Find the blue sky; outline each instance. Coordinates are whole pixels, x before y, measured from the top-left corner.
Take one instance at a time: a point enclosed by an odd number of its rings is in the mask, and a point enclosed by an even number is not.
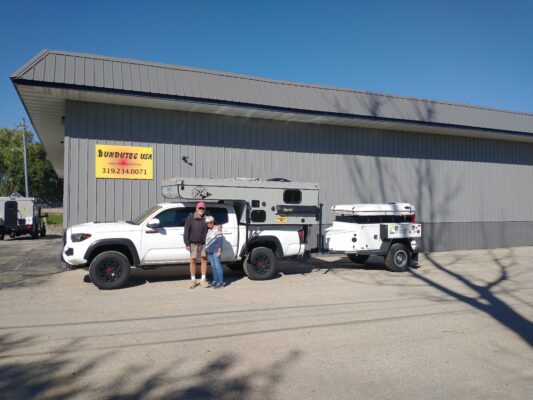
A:
[[[114,1],[110,0],[74,1],[50,0],[44,1],[0,0],[0,127],[12,127],[27,115],[8,77],[43,48],[107,55],[247,74],[262,77],[469,104],[533,113],[533,0],[483,1],[445,0],[405,1],[187,1]]]

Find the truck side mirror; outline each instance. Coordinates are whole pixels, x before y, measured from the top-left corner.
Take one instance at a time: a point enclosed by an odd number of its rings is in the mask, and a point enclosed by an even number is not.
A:
[[[154,218],[148,221],[147,227],[152,228],[158,228],[160,225],[160,220],[156,218]]]

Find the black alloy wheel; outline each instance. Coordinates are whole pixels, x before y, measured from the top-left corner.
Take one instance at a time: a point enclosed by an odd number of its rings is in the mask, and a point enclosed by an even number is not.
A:
[[[127,257],[122,253],[118,251],[105,251],[96,256],[92,261],[89,268],[89,274],[92,282],[100,289],[107,290],[121,288],[128,282],[131,271],[130,263]]]
[[[253,249],[244,262],[244,271],[249,278],[253,280],[267,280],[272,278],[276,273],[276,257],[271,249],[264,247],[258,247]]]

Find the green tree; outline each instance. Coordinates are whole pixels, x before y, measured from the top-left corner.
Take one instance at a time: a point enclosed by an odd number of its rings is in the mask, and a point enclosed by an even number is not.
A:
[[[62,179],[59,179],[47,157],[41,143],[34,142],[32,132],[27,132],[28,175],[30,196],[53,202],[58,202],[62,201],[63,184]],[[0,128],[0,196],[7,196],[16,191],[24,195],[25,194],[23,149],[22,134],[20,131],[4,128]]]

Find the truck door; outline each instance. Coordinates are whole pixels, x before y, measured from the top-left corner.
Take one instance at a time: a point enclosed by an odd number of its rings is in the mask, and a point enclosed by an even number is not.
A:
[[[189,261],[190,255],[186,248],[183,239],[184,225],[187,217],[195,208],[186,207],[180,207],[164,210],[154,217],[160,220],[160,226],[157,228],[150,228],[146,226],[148,219],[144,224],[141,241],[141,258],[143,263],[152,264],[164,264],[185,263]]]
[[[238,232],[237,230],[238,226],[236,216],[234,211],[224,207],[208,207],[206,211],[206,215],[210,215],[214,217],[216,224],[222,226],[223,241],[222,256],[222,262],[228,262],[235,261],[237,251],[238,237]]]

